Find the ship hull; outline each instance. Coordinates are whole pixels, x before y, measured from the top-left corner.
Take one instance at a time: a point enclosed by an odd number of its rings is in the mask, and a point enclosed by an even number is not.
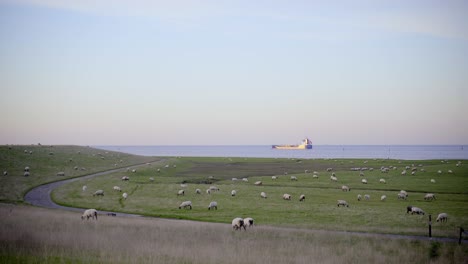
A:
[[[299,150],[312,149],[312,145],[273,145],[272,148],[275,149],[295,150]]]

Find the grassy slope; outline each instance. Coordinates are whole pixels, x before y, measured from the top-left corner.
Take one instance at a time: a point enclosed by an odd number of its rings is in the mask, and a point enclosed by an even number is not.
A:
[[[104,151],[87,147],[77,146],[46,146],[30,145],[28,146],[0,146],[0,201],[19,202],[23,201],[24,194],[31,188],[45,183],[88,174],[95,172],[146,162],[157,159],[153,157],[144,157],[115,152]],[[24,167],[30,166],[30,177],[24,177]],[[65,176],[57,176],[57,172],[65,172]],[[4,171],[8,171],[8,176],[3,176]],[[77,171],[74,167],[78,167]]]
[[[465,208],[468,204],[468,165],[457,166],[455,161],[439,161],[353,160],[301,160],[277,159],[211,158],[175,158],[168,161],[169,168],[151,165],[134,173],[117,173],[70,184],[59,189],[53,193],[54,199],[62,204],[80,207],[137,213],[154,216],[226,223],[238,216],[244,217],[251,216],[260,224],[295,226],[310,228],[417,234],[423,235],[427,234],[427,216],[411,215],[406,214],[406,206],[410,204],[421,208],[433,216],[433,235],[456,237],[459,226],[468,226],[468,212]],[[400,175],[403,168],[414,164],[419,170],[415,175]],[[360,177],[358,172],[351,171],[350,167],[365,167],[374,167],[374,172],[366,171],[364,177]],[[121,199],[121,194],[111,190],[114,185],[120,186],[131,195],[127,200]],[[447,212],[450,218],[447,224],[436,223],[435,219],[440,212]],[[193,210],[179,210],[178,205],[185,200],[191,200],[194,206]],[[397,193],[403,189],[410,193],[407,201],[397,200]],[[337,183],[329,181],[330,173],[325,170],[329,167],[333,168],[339,180]],[[337,208],[336,199],[346,199],[350,204],[350,208]],[[209,195],[204,192],[212,184],[217,185],[222,191]],[[437,201],[424,201],[423,197],[426,192],[436,193]],[[358,202],[355,196],[359,194],[371,194],[371,200]],[[217,201],[219,206],[217,211],[208,211],[207,207],[210,201]],[[384,174],[379,171],[381,166],[395,166],[399,168]],[[182,188],[179,183],[188,183],[185,196],[177,196],[177,191]],[[103,189],[107,194],[103,197],[92,197],[91,193],[98,189]],[[304,169],[319,172],[319,179],[313,179],[311,173],[305,174]],[[293,196],[293,201],[284,201],[281,197],[286,192]],[[239,178],[248,177],[249,182],[231,181],[233,177]],[[344,184],[351,188],[351,192],[342,192],[340,187]],[[301,203],[297,200],[300,194],[306,194],[306,201]],[[119,179],[124,175],[130,176],[130,182],[123,182]],[[264,186],[254,186],[253,181],[262,180]],[[261,199],[260,194],[264,190],[268,195],[268,199]],[[293,174],[300,180],[293,182],[288,178]],[[237,190],[238,195],[232,198],[230,194],[232,189]],[[388,197],[385,202],[381,202],[379,197],[384,194]],[[365,185],[361,183],[361,178],[366,178],[370,184]],[[88,192],[83,192],[81,188],[85,183],[88,187]],[[271,175],[280,175],[277,181],[271,180]],[[194,194],[197,187],[203,191],[201,195]],[[386,179],[386,184],[379,183],[380,178]],[[155,177],[154,183],[149,181],[149,177]],[[431,183],[429,179],[435,179],[437,183]],[[420,172],[423,167],[427,172]],[[454,173],[448,174],[449,168]],[[213,175],[214,181],[208,178]],[[438,174],[438,169],[444,173]]]

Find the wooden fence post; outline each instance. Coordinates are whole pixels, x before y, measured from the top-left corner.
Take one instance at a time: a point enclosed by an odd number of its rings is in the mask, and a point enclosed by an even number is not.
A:
[[[461,226],[460,228],[459,237],[459,242],[458,240],[459,244],[460,245],[461,245],[462,237],[463,232],[464,234],[464,230]]]
[[[429,237],[432,237],[431,226],[432,222],[431,224],[431,215],[429,215]]]

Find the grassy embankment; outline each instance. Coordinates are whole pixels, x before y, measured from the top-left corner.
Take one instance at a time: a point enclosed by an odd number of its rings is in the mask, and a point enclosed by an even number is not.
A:
[[[302,228],[427,235],[428,229],[428,214],[433,215],[433,236],[456,237],[460,226],[468,227],[468,165],[465,160],[458,168],[455,161],[443,161],[351,160],[322,160],[258,159],[230,158],[175,158],[167,161],[168,169],[161,165],[146,166],[134,173],[122,172],[77,182],[64,186],[53,192],[54,199],[61,204],[72,206],[141,214],[152,216],[213,222],[229,223],[235,217],[253,217],[259,225],[291,226]],[[427,212],[426,216],[406,214],[407,205],[417,206]],[[179,203],[186,200],[191,200],[194,206],[192,210],[178,210]],[[450,218],[447,223],[436,223],[435,219],[440,212],[447,212]],[[126,201],[121,198],[121,194],[112,190],[113,185],[119,186],[130,195]],[[351,171],[351,167],[363,167],[374,168],[374,171],[364,171],[364,176],[359,176],[359,172]],[[418,168],[416,174],[401,175],[401,171],[407,166]],[[346,200],[350,203],[349,209],[335,206],[338,198]],[[401,190],[406,190],[409,194],[408,200],[397,200],[397,193]],[[423,198],[426,193],[435,193],[438,200],[426,202]],[[357,194],[370,194],[371,200],[358,202],[356,198]],[[208,211],[207,207],[210,201],[218,201],[218,210]],[[205,191],[211,185],[217,185],[221,190],[208,195]],[[325,171],[329,167],[333,168],[339,182],[330,181],[331,172]],[[91,193],[98,189],[104,189],[105,197],[93,197]],[[397,166],[386,173],[380,173],[381,166]],[[292,195],[291,202],[281,199],[284,192]],[[340,189],[343,184],[351,188],[351,192],[344,192]],[[306,194],[305,202],[298,202],[299,194]],[[122,175],[130,176],[130,182],[121,182]],[[177,196],[178,189],[185,189],[185,196]],[[263,186],[254,186],[254,181],[263,180]],[[313,170],[320,174],[318,180],[312,177]],[[259,198],[262,191],[267,193],[268,199]],[[88,185],[88,192],[82,192],[81,185]],[[290,181],[290,175],[297,176],[298,181]],[[237,189],[237,196],[232,197],[230,192]],[[279,175],[279,180],[272,180],[271,175]],[[386,201],[380,201],[381,194],[387,196]],[[202,194],[194,194],[197,188],[202,189]],[[361,183],[362,178],[369,180],[367,185]],[[386,179],[386,184],[379,183],[380,178]],[[149,177],[155,177],[154,183],[149,181]],[[240,181],[244,177],[248,177],[248,182]],[[182,188],[180,183],[186,183],[188,187]],[[431,183],[430,179],[435,179],[437,183]],[[234,176],[239,181],[231,181]]]
[[[161,263],[217,263],[390,263],[466,263],[468,256],[468,244],[448,243],[360,236],[347,234],[338,234],[300,229],[264,226],[260,225],[247,231],[233,232],[228,224],[218,224],[198,222],[177,221],[161,219],[117,217],[101,216],[98,221],[82,221],[76,213],[58,210],[0,204],[0,263]]]

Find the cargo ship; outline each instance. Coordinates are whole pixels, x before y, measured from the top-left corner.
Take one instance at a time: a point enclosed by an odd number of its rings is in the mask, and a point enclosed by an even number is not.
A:
[[[307,138],[303,140],[301,144],[297,145],[272,145],[272,148],[275,149],[285,149],[294,150],[299,149],[297,150],[308,149],[312,149],[312,141],[309,139]]]

